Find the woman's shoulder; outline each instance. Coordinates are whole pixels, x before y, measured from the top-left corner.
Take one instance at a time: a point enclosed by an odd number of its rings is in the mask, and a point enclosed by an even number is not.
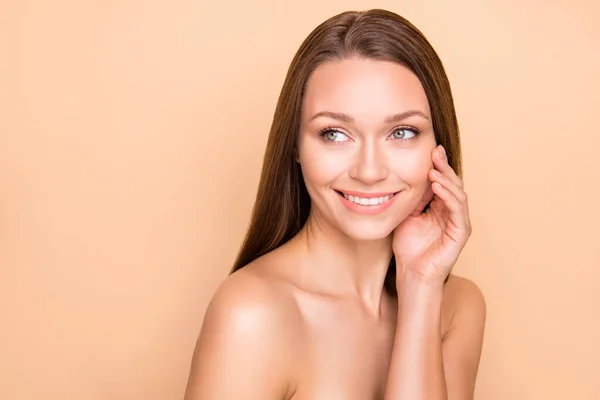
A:
[[[444,289],[442,311],[442,318],[445,329],[445,336],[457,324],[462,324],[466,322],[480,326],[485,325],[486,313],[486,302],[483,293],[477,284],[470,279],[452,274],[445,285]]]
[[[286,328],[293,324],[298,311],[294,298],[284,283],[258,263],[253,263],[229,275],[218,287],[209,305],[205,319],[212,313],[227,319],[227,323],[245,329],[259,329],[271,332]]]
[[[189,394],[187,398],[239,398],[250,392],[266,394],[263,398],[283,398],[290,390],[294,367],[295,352],[297,348],[298,320],[293,300],[286,292],[279,283],[259,268],[245,267],[228,276],[219,286],[208,305],[204,318],[192,365]],[[226,378],[236,376],[236,385],[231,385]]]
[[[451,274],[444,288],[444,302],[451,303],[457,306],[466,302],[473,303],[485,306],[485,298],[479,286],[473,281],[467,278],[452,274]]]

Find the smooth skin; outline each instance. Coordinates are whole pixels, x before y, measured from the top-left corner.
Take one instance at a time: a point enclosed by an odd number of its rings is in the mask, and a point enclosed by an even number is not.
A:
[[[396,63],[364,59],[324,62],[310,76],[303,105],[297,155],[312,202],[311,213],[305,226],[294,239],[229,276],[220,286],[207,309],[193,359],[185,400],[285,400],[361,400],[370,399],[403,400],[443,399],[472,400],[483,340],[486,310],[483,294],[472,281],[453,275],[443,284],[471,233],[467,200],[462,181],[448,164],[442,146],[436,146],[429,105],[420,81],[411,71]],[[343,205],[338,191],[397,192],[393,204],[377,215],[355,214]],[[397,298],[384,291],[383,285],[390,257],[397,258]]]

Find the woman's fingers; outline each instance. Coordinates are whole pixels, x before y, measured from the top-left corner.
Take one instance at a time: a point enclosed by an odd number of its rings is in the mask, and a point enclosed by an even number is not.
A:
[[[458,176],[449,164],[445,150],[442,145],[438,145],[434,150],[432,155],[432,159],[434,163],[435,168],[441,172],[445,175],[458,187],[462,189],[463,185],[462,179]]]
[[[445,188],[461,203],[467,203],[467,196],[463,189],[459,186],[449,177],[438,170],[432,169],[430,172],[430,179],[432,182],[437,182],[441,184]]]
[[[459,227],[465,230],[468,237],[471,232],[468,209],[468,200],[467,195],[463,188],[462,180],[457,175],[448,163],[442,147],[438,146],[434,151],[433,158],[434,164],[436,168],[430,171],[430,178],[432,182],[432,188],[434,192],[444,203],[450,212],[450,217],[455,226]]]

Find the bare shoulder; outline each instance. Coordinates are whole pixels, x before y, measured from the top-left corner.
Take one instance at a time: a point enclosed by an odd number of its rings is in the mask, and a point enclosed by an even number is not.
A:
[[[467,306],[479,310],[479,312],[485,312],[486,305],[484,296],[481,290],[475,282],[467,278],[451,274],[444,288],[444,302],[451,306],[461,308]]]
[[[455,275],[451,275],[445,285],[444,290],[442,310],[442,321],[443,337],[446,338],[456,328],[457,324],[468,324],[472,326],[480,327],[478,330],[482,331],[485,324],[486,316],[486,303],[485,298],[481,290],[476,283],[469,279]]]
[[[467,278],[451,274],[444,288],[443,303],[442,313],[444,318],[448,321],[447,327],[451,328],[452,323],[459,312],[461,315],[468,314],[473,318],[484,321],[486,317],[486,303],[485,298],[481,290],[475,282]]]
[[[195,350],[185,399],[221,399],[225,398],[266,399],[285,399],[290,390],[294,356],[298,338],[299,314],[293,297],[281,282],[264,271],[258,266],[247,266],[227,277],[214,294],[205,314],[201,331]]]
[[[205,322],[219,322],[225,317],[229,323],[240,324],[244,325],[245,322],[260,322],[268,324],[263,329],[271,328],[278,329],[293,321],[298,314],[294,298],[282,282],[267,272],[259,265],[249,265],[228,276],[216,291],[210,303],[205,316]],[[257,325],[252,324],[248,329]]]

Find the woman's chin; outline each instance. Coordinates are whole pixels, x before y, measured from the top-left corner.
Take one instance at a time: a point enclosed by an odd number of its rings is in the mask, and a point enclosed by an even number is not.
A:
[[[393,227],[378,227],[374,226],[372,227],[342,227],[341,231],[343,232],[351,239],[358,242],[370,242],[379,241],[383,240],[388,239],[393,232]]]

